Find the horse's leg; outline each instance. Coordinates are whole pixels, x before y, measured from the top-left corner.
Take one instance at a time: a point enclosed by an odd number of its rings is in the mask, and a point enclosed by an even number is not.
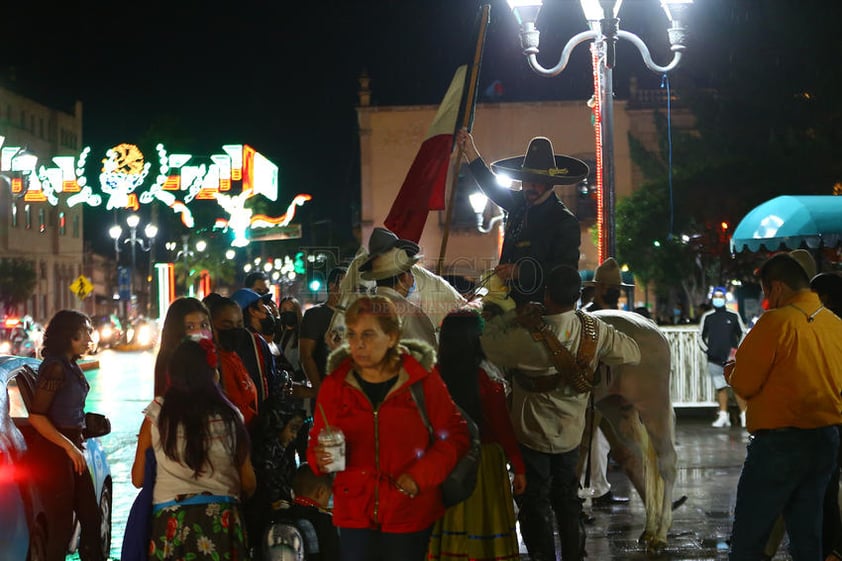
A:
[[[658,524],[652,535],[653,540],[651,545],[656,549],[665,546],[667,542],[667,534],[672,524],[672,499],[677,470],[677,455],[674,444],[674,438],[675,415],[671,405],[668,401],[665,406],[657,409],[657,416],[650,411],[640,417],[647,431],[653,470],[657,467],[657,473],[661,488],[658,494],[653,498],[660,503],[658,510]]]
[[[597,404],[601,413],[609,420],[610,430],[604,431],[610,445],[612,458],[618,463],[629,478],[642,500],[645,500],[645,484],[643,470],[643,458],[642,449],[639,442],[639,433],[637,427],[640,423],[637,412],[633,406],[619,396],[610,396]]]
[[[644,503],[646,512],[645,528],[638,541],[646,544],[649,551],[658,551],[666,544],[665,535],[663,540],[657,539],[665,507],[668,511],[671,519],[671,505],[664,507],[663,497],[665,489],[664,482],[659,473],[659,463],[656,450],[648,435],[647,429],[642,423],[637,410],[629,403],[621,398],[615,396],[600,403],[600,408],[614,429],[605,434],[611,444],[612,454],[628,476]]]

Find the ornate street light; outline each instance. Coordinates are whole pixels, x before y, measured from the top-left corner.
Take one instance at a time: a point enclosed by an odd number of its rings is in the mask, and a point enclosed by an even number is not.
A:
[[[152,243],[158,232],[157,226],[151,223],[147,224],[144,229],[145,239],[137,236],[137,230],[140,223],[140,216],[133,214],[126,217],[126,223],[129,228],[129,236],[123,240],[122,244],[130,244],[131,250],[131,268],[129,278],[129,301],[125,310],[126,317],[130,315],[131,307],[135,297],[134,288],[134,276],[136,268],[136,248],[138,247],[145,252],[149,252],[152,247]],[[121,249],[120,244],[120,238],[124,232],[120,225],[116,224],[109,229],[109,236],[114,240],[116,257],[118,268]]]
[[[661,0],[661,5],[670,23],[667,30],[673,58],[668,65],[660,66],[654,62],[648,48],[642,39],[634,34],[620,29],[618,15],[622,0],[579,0],[590,29],[572,36],[564,47],[557,64],[551,68],[544,68],[537,59],[540,32],[534,26],[542,4],[541,0],[507,0],[520,26],[521,45],[532,70],[545,77],[557,76],[565,69],[574,48],[585,41],[591,41],[592,58],[595,68],[595,113],[598,129],[596,141],[597,181],[600,200],[598,221],[599,231],[599,261],[616,254],[614,213],[615,199],[613,135],[613,69],[615,62],[615,47],[618,39],[628,40],[637,48],[646,66],[654,72],[665,74],[675,69],[680,63],[685,46],[686,34],[686,11],[693,0]]]

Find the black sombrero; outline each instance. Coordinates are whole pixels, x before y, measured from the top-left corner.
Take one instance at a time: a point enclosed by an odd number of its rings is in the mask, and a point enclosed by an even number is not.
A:
[[[517,180],[554,185],[566,185],[578,183],[588,176],[589,168],[583,161],[569,156],[554,154],[550,140],[545,137],[535,137],[530,141],[525,155],[498,160],[492,163],[491,167],[494,172],[507,175]]]

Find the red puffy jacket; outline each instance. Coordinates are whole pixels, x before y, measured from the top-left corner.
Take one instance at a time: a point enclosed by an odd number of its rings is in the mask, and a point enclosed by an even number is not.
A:
[[[444,383],[433,365],[434,353],[430,347],[414,342],[404,342],[422,362],[405,352],[402,356],[402,368],[395,384],[376,411],[352,374],[350,356],[345,357],[336,369],[322,381],[316,402],[323,409],[329,423],[343,430],[346,441],[346,470],[337,473],[333,484],[334,498],[333,522],[338,527],[378,530],[393,533],[417,532],[430,526],[445,513],[439,486],[469,447],[470,436],[465,422],[452,400]],[[429,434],[409,390],[411,384],[422,381],[428,415],[437,437],[431,445]],[[316,410],[309,441],[308,462],[317,471],[314,451],[318,434],[325,424],[321,410]],[[420,488],[414,499],[400,492],[394,482],[403,473],[409,474]]]

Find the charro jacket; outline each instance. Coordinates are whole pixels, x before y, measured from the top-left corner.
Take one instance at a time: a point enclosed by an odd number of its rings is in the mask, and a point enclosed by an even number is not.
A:
[[[478,184],[485,194],[508,213],[504,240],[500,258],[500,264],[513,263],[518,265],[518,279],[511,283],[511,296],[518,304],[529,301],[542,302],[546,277],[555,266],[568,265],[578,269],[581,234],[579,222],[573,214],[553,192],[536,204],[529,206],[522,192],[498,186],[494,175],[481,159],[475,159],[469,166]]]
[[[351,357],[346,345],[330,354],[327,365],[331,372],[320,385],[317,403],[325,412],[316,411],[309,441],[308,462],[317,471],[314,449],[319,432],[325,425],[325,416],[332,427],[341,428],[346,440],[346,470],[336,473],[333,485],[334,499],[334,524],[338,527],[369,529],[398,533],[417,532],[430,526],[444,514],[440,485],[469,446],[469,433],[465,422],[452,400],[435,366],[435,351],[420,341],[401,341],[402,366],[396,382],[376,411],[353,375]],[[437,436],[433,444],[409,390],[414,382],[422,382],[428,416]],[[420,488],[414,499],[401,493],[394,482],[403,473],[409,474]]]
[[[589,393],[578,393],[565,383],[551,391],[540,393],[526,391],[515,382],[512,386],[511,420],[518,440],[522,445],[540,452],[554,454],[567,452],[579,446],[585,425],[585,414]],[[537,377],[555,374],[556,370],[549,354],[542,343],[534,341],[529,331],[515,323],[515,312],[507,312],[488,321],[481,337],[482,347],[488,359],[502,368],[515,368],[528,375]],[[595,317],[597,328],[597,348],[590,367],[595,369],[600,362],[608,365],[637,364],[640,360],[640,349],[635,340]],[[576,354],[581,336],[581,324],[573,311],[543,316],[552,332],[566,348]]]

